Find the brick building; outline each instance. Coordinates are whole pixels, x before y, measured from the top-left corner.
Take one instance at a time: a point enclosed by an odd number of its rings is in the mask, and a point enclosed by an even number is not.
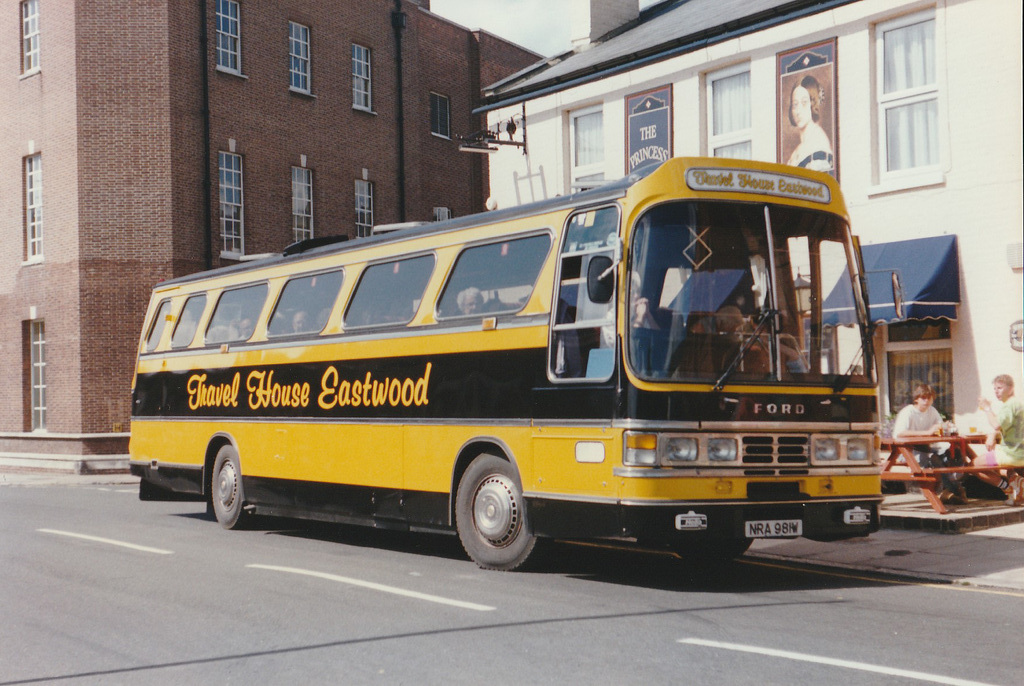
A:
[[[482,119],[472,114],[481,88],[534,62],[540,57],[486,33],[469,31],[429,12],[429,0],[284,1],[269,3],[241,0],[114,2],[107,0],[4,0],[9,31],[0,45],[0,227],[0,454],[28,464],[46,454],[103,455],[126,452],[133,359],[149,291],[154,282],[283,248],[297,239],[366,233],[374,224],[430,219],[482,211],[489,183],[481,155],[459,154],[456,138],[484,128]],[[14,7],[18,7],[18,40],[14,38]]]

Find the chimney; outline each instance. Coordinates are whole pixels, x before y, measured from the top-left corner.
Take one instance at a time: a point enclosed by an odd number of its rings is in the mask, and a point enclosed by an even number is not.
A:
[[[639,0],[571,0],[571,15],[570,19],[571,39],[573,48],[579,51],[587,49],[592,42],[616,28],[639,17]]]

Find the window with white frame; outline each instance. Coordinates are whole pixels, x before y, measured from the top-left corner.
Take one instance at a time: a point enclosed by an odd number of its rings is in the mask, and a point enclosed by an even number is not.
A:
[[[41,154],[36,154],[25,158],[24,174],[25,184],[25,229],[27,253],[28,259],[40,259],[43,255],[43,224],[42,173]]]
[[[935,17],[931,11],[912,15],[878,25],[876,35],[878,78],[879,165],[881,178],[939,167],[939,93],[937,79]]]
[[[356,236],[368,236],[372,234],[373,220],[373,184],[369,181],[357,179],[355,185]]]
[[[352,51],[353,107],[358,109],[372,111],[371,53],[370,48],[353,43]]]
[[[433,221],[445,221],[453,218],[453,214],[451,208],[447,207],[433,207]]]
[[[290,82],[290,87],[294,90],[306,93],[311,91],[310,81],[311,77],[310,66],[310,31],[309,27],[293,22],[289,22]]]
[[[432,134],[446,138],[451,138],[450,123],[450,106],[449,99],[445,96],[432,92],[430,94],[430,129]]]
[[[39,25],[39,0],[26,0],[21,3],[22,31],[22,73],[28,73],[39,69],[39,42],[40,38]]]
[[[601,185],[604,179],[604,149],[603,110],[600,105],[570,113],[570,147],[571,191],[574,192]]]
[[[708,148],[711,155],[717,157],[749,159],[752,155],[752,143],[750,77],[749,66],[746,64],[709,74],[706,79],[708,94]]]
[[[30,381],[31,388],[30,399],[31,429],[35,431],[41,431],[46,429],[46,389],[45,329],[43,320],[30,321],[29,330]]]
[[[239,255],[244,254],[244,222],[242,160],[241,156],[233,153],[219,152],[220,227],[224,253]]]
[[[240,4],[233,0],[216,0],[217,56],[217,67],[226,70],[237,73],[241,73],[240,55]]]
[[[301,167],[292,167],[292,198],[293,238],[295,242],[308,239],[313,237],[312,181],[312,170]]]

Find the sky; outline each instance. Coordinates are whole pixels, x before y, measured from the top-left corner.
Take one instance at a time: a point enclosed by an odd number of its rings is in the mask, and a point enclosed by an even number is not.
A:
[[[431,11],[471,30],[482,29],[548,57],[564,52],[570,48],[569,10],[570,0],[430,0]],[[640,7],[645,8],[657,0],[640,0]]]

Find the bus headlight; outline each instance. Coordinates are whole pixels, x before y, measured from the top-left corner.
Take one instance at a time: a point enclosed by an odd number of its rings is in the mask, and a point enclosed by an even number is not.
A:
[[[838,459],[839,455],[838,443],[835,438],[823,436],[814,437],[813,444],[813,459],[816,461],[834,461]]]
[[[735,439],[714,437],[716,438],[709,438],[707,444],[709,459],[714,462],[723,462],[736,461],[738,454],[737,443]]]
[[[693,462],[697,460],[698,456],[698,442],[696,438],[692,437],[670,437],[665,444],[665,459],[670,462]]]
[[[623,456],[623,464],[629,466],[653,466],[657,464],[657,435],[653,434],[628,433],[624,435],[625,445]]]
[[[847,459],[851,461],[868,461],[870,458],[870,451],[871,441],[866,438],[851,438],[847,443]]]

